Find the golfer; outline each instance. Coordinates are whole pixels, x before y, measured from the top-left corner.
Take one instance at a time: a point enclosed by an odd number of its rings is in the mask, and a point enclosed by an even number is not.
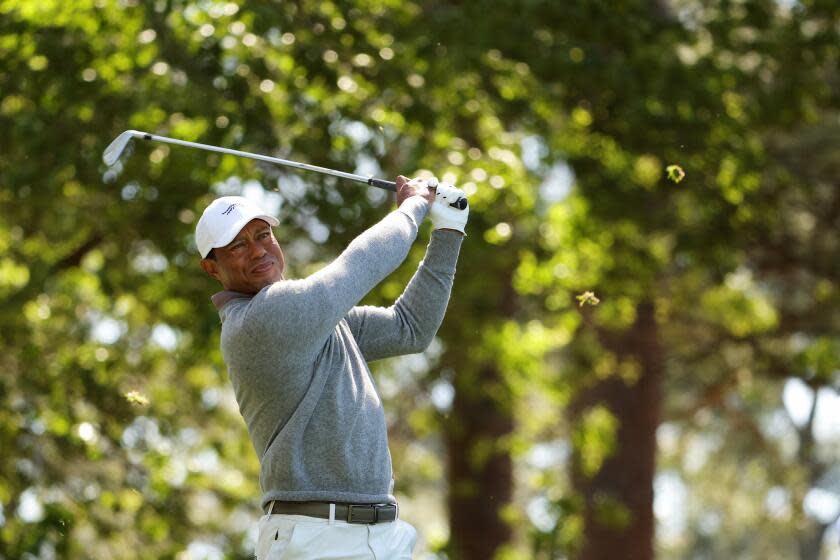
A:
[[[195,229],[202,269],[220,282],[224,290],[211,297],[222,319],[221,348],[238,404],[261,464],[261,504],[266,514],[259,521],[257,560],[296,558],[389,559],[410,558],[417,537],[413,526],[398,519],[398,506],[393,495],[393,476],[383,406],[366,362],[425,350],[434,337],[447,306],[468,213],[448,203],[465,195],[457,188],[440,184],[436,190],[421,180],[397,177],[397,209],[353,240],[339,257],[321,270],[302,280],[284,278],[285,257],[271,228],[279,222],[243,197],[222,197],[209,204]],[[434,227],[424,259],[403,293],[391,307],[358,306],[360,300],[404,261],[427,213]]]

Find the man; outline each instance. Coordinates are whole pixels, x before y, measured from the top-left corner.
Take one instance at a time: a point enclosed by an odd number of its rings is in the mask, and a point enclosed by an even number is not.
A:
[[[260,519],[256,559],[309,558],[377,559],[410,558],[416,539],[415,529],[398,518],[383,408],[366,362],[386,357],[419,352],[427,347],[442,322],[469,211],[449,204],[464,192],[444,184],[432,190],[424,181],[397,178],[397,209],[352,241],[339,258],[306,279],[291,280],[284,278],[285,258],[271,228],[279,222],[242,197],[223,197],[208,205],[197,225],[196,238],[203,270],[220,282],[225,290],[212,296],[222,321],[221,347],[240,409],[261,464],[262,507],[267,514]],[[361,299],[404,261],[426,214],[430,213],[434,229],[425,258],[402,294],[391,308],[357,306]]]

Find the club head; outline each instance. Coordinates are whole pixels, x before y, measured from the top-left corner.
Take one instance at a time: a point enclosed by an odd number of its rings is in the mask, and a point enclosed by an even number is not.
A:
[[[133,137],[141,135],[143,134],[141,132],[133,130],[127,130],[114,139],[108,146],[103,153],[103,161],[109,166],[114,165],[117,161]]]

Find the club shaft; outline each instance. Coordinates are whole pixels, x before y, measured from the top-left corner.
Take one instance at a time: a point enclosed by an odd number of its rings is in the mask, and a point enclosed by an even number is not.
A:
[[[394,182],[331,169],[322,167],[264,155],[199,143],[175,139],[143,132],[139,132],[136,137],[150,141],[155,141],[184,146],[257,160],[333,176],[358,182],[395,192],[397,187]]]

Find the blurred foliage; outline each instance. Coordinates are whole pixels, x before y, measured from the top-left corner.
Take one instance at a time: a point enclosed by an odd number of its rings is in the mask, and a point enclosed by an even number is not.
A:
[[[214,195],[243,192],[278,210],[280,237],[294,276],[316,270],[392,206],[384,192],[190,149],[140,144],[112,170],[99,160],[105,145],[121,131],[132,128],[381,176],[432,172],[469,193],[472,212],[450,309],[437,343],[425,354],[375,365],[390,424],[398,491],[408,520],[422,526],[429,548],[464,556],[458,524],[450,536],[442,493],[482,497],[468,476],[494,460],[513,461],[513,475],[495,475],[494,484],[515,494],[492,504],[493,516],[516,529],[498,548],[500,558],[561,558],[577,550],[584,533],[583,503],[567,474],[573,460],[594,475],[621,444],[621,418],[603,406],[590,407],[576,420],[561,413],[581,390],[614,378],[631,387],[644,373],[642,364],[604,348],[599,333],[631,331],[641,303],[654,305],[666,370],[657,480],[647,481],[685,512],[676,520],[661,518],[657,549],[662,557],[817,557],[827,520],[803,506],[815,487],[837,496],[838,434],[816,432],[817,399],[811,399],[809,420],[798,422],[781,398],[796,379],[813,396],[840,389],[840,267],[840,154],[840,7],[827,0],[562,2],[505,0],[465,2],[398,1],[190,2],[176,0],[0,1],[0,438],[0,557],[187,558],[251,556],[258,508],[257,462],[230,391],[218,347],[219,319],[207,298],[216,288],[199,270],[191,236],[198,215]],[[383,304],[398,295],[425,249],[419,241],[407,262],[368,299]],[[596,516],[611,527],[627,527],[635,514],[608,492],[595,495]],[[476,410],[503,421],[496,433],[468,422]],[[575,295],[597,293],[598,306],[581,306]],[[462,477],[453,473],[453,455],[464,458]]]

